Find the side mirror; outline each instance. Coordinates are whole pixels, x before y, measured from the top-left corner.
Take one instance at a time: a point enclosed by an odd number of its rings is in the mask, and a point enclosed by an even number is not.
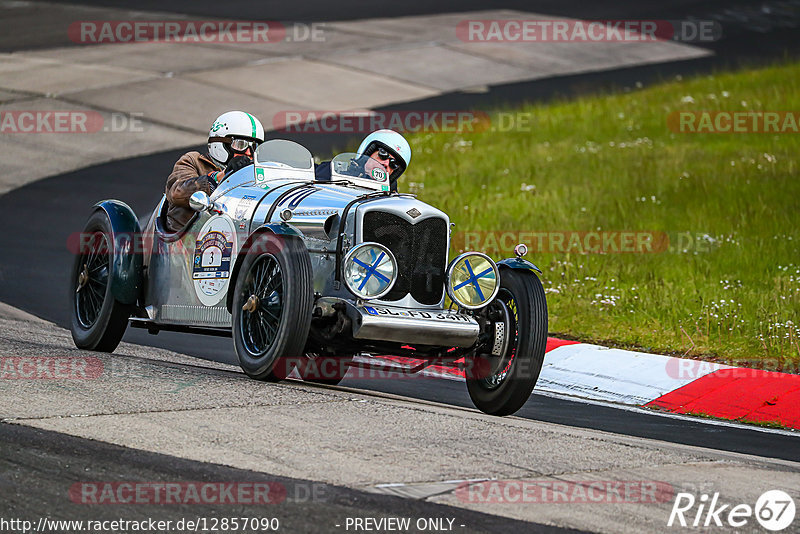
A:
[[[189,202],[190,208],[195,211],[198,212],[208,211],[212,206],[212,203],[209,197],[205,192],[201,191],[197,191],[190,196]]]

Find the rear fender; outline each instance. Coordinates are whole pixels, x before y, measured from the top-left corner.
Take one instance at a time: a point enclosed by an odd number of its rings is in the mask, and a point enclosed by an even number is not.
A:
[[[142,274],[143,254],[141,248],[141,231],[137,217],[131,208],[126,204],[117,200],[103,200],[94,205],[94,211],[104,211],[110,223],[112,229],[113,257],[111,265],[110,281],[112,294],[117,301],[125,305],[135,304],[140,294],[142,287]]]

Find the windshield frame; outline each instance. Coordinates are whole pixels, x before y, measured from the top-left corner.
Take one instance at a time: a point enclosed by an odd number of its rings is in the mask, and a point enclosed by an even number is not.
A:
[[[337,155],[330,161],[331,169],[331,180],[345,180],[361,187],[377,191],[390,191],[391,187],[391,182],[390,175],[377,160],[367,155],[353,152],[345,152]],[[355,165],[357,174],[350,174],[341,171],[344,169],[348,169]],[[375,161],[374,168],[373,166],[368,173],[365,168],[371,161]],[[384,176],[377,176],[380,174]]]

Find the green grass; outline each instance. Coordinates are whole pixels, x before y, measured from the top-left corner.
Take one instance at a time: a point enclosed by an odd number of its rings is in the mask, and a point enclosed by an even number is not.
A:
[[[670,249],[656,253],[542,253],[532,250],[527,257],[543,269],[550,313],[550,332],[576,339],[661,352],[796,372],[800,363],[800,162],[800,134],[687,134],[670,132],[666,116],[675,110],[800,111],[800,63],[672,81],[645,89],[513,109],[534,118],[529,131],[454,133],[422,133],[408,136],[415,156],[400,186],[448,213],[460,232],[656,231],[670,235]],[[507,248],[487,247],[495,259],[512,254]]]

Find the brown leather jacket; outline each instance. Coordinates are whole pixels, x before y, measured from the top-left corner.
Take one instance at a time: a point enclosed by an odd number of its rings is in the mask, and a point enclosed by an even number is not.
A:
[[[169,204],[167,215],[167,224],[170,231],[177,231],[184,227],[195,213],[189,206],[189,199],[194,192],[201,191],[211,194],[213,186],[206,175],[211,172],[222,170],[209,157],[193,150],[185,154],[176,162],[172,172],[167,179],[166,186],[166,197]],[[216,180],[221,180],[222,174]]]

